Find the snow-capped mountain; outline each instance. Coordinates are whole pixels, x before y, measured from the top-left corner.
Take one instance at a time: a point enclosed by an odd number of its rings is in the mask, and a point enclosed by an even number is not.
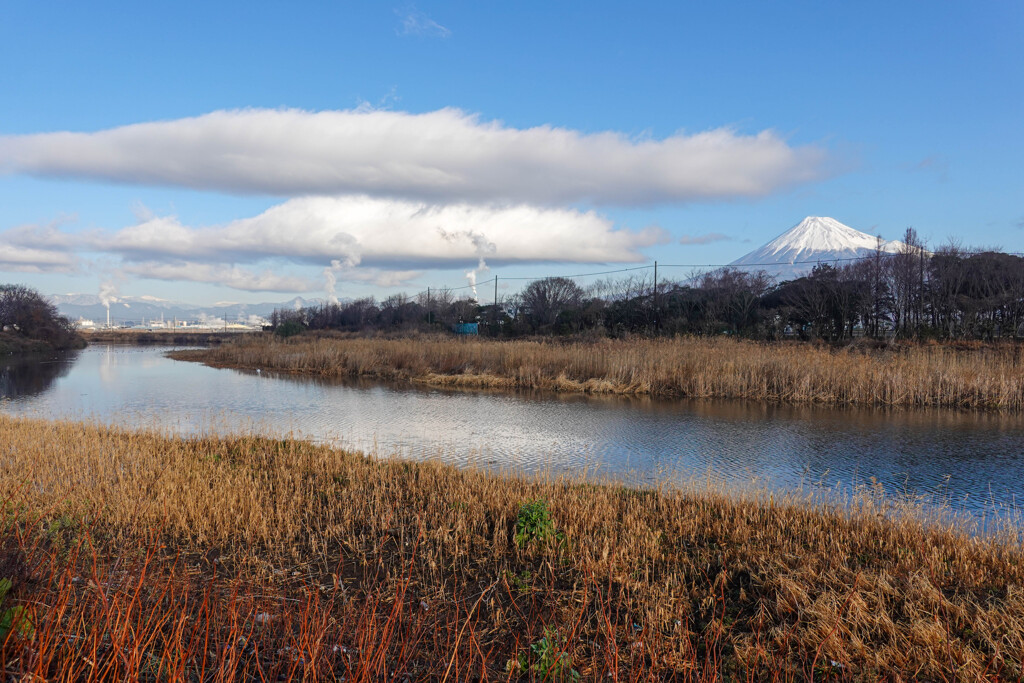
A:
[[[763,246],[734,261],[731,265],[766,271],[781,280],[791,279],[809,273],[818,262],[831,263],[870,255],[879,247],[884,253],[897,253],[905,247],[900,241],[885,241],[866,233],[856,230],[830,217],[807,217],[798,224]]]
[[[99,295],[85,293],[51,294],[49,300],[57,306],[103,306],[102,299]],[[187,308],[188,304],[182,304],[159,298],[145,295],[138,297],[127,296],[121,297],[113,297],[114,301],[123,302],[129,306],[133,304],[148,305],[157,308]]]

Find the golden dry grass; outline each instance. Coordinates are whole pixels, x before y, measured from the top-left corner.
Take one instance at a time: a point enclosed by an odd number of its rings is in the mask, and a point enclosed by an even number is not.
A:
[[[661,491],[489,475],[432,463],[383,461],[302,442],[253,437],[175,438],[82,424],[0,417],[0,498],[5,505],[0,572],[15,578],[14,599],[32,614],[33,640],[13,633],[3,647],[6,674],[68,680],[377,680],[556,679],[552,670],[506,667],[549,633],[559,656],[586,680],[1018,680],[1024,655],[1024,549],[1013,538],[973,538],[954,526],[927,523],[911,510],[894,515],[885,500],[865,495],[843,510],[802,498],[728,496],[711,488]],[[514,539],[519,509],[532,500],[544,500],[561,535],[517,545]]]
[[[926,406],[1006,410],[1024,409],[1024,361],[1018,345],[908,345],[881,350],[835,349],[795,343],[761,343],[725,338],[697,338],[610,340],[583,342],[504,341],[423,337],[403,339],[294,337],[285,341],[265,335],[248,337],[218,348],[173,353],[175,359],[200,361],[219,367],[247,368],[332,377],[369,377],[391,380],[411,380],[440,386],[522,388],[578,392],[705,398],[738,398],[800,403],[889,406]]]

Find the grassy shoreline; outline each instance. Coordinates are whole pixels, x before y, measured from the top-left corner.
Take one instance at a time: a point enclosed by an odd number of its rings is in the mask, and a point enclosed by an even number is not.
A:
[[[263,335],[244,338],[217,348],[172,353],[174,359],[202,362],[217,367],[266,370],[326,377],[362,377],[415,382],[442,387],[532,389],[570,392],[703,398],[734,398],[810,404],[909,407],[943,407],[963,409],[1018,411],[1024,409],[1024,355],[1018,345],[902,345],[878,349],[856,348],[833,349],[801,344],[769,344],[722,338],[603,340],[588,342],[500,341],[426,337],[402,339],[297,337],[285,340]]]
[[[0,360],[8,360],[15,358],[49,355],[61,351],[80,349],[86,346],[84,341],[67,346],[58,346],[46,340],[27,337],[20,335],[0,332]]]
[[[757,500],[710,489],[643,491],[613,486],[490,475],[432,463],[384,461],[298,441],[254,437],[180,438],[83,424],[0,417],[0,499],[4,504],[0,573],[14,584],[0,610],[24,609],[2,646],[6,673],[78,680],[300,680],[509,680],[665,680],[878,680],[1019,680],[1024,652],[1024,551],[1017,540],[972,537],[957,527],[930,526],[911,510],[887,519],[887,503],[868,494],[843,511],[798,496]]]
[[[179,328],[175,329],[112,329],[108,330],[102,329],[83,332],[84,339],[90,344],[147,345],[196,345],[219,344],[237,339],[240,335],[254,334],[250,332],[230,332],[202,330],[196,330],[188,328]]]

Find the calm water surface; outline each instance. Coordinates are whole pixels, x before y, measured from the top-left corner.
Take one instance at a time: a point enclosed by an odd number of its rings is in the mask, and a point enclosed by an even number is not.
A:
[[[0,367],[0,410],[11,414],[96,420],[132,426],[155,427],[185,433],[259,430],[342,445],[383,454],[530,471],[593,472],[641,483],[706,476],[734,483],[764,482],[787,489],[810,483],[855,485],[877,480],[888,490],[936,496],[972,511],[1011,506],[1024,499],[1024,418],[1017,416],[917,410],[892,411],[795,407],[731,401],[669,401],[524,393],[457,392],[400,385],[327,381],[225,370],[166,359],[166,348],[96,347],[65,357]]]

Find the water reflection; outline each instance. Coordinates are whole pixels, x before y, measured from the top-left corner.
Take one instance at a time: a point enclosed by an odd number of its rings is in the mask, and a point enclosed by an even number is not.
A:
[[[0,361],[0,399],[17,399],[34,396],[49,390],[57,379],[68,374],[79,352],[74,350],[45,356],[32,356]]]
[[[784,489],[810,483],[847,486],[879,481],[887,490],[933,494],[971,510],[1014,505],[1024,493],[1024,420],[1021,416],[939,410],[857,410],[730,401],[664,401],[633,397],[560,395],[533,392],[459,391],[358,381],[331,381],[214,369],[164,358],[165,349],[103,347],[86,349],[73,364],[58,366],[50,386],[32,393],[15,389],[3,409],[20,414],[96,419],[183,432],[261,430],[414,458],[440,458],[457,464],[571,472],[589,471],[642,483],[689,479],[697,475],[740,485],[755,481]]]

